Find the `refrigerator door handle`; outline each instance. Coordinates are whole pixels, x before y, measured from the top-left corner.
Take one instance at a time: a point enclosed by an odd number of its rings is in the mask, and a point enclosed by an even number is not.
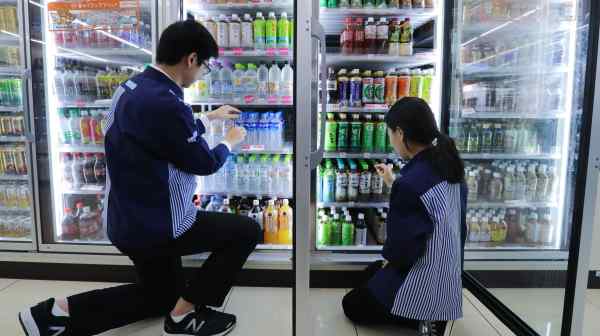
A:
[[[321,63],[320,76],[321,102],[320,125],[319,143],[316,151],[312,151],[310,157],[310,168],[315,170],[322,160],[323,159],[325,139],[325,133],[326,111],[327,103],[325,98],[327,91],[327,73],[326,50],[325,32],[323,27],[316,19],[311,22],[311,37],[315,39],[319,40],[319,47],[321,59]],[[311,111],[311,116],[314,111]]]

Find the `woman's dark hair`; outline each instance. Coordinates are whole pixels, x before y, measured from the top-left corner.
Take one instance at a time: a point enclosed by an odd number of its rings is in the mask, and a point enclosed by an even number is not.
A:
[[[160,37],[157,50],[157,62],[160,64],[173,65],[177,64],[185,57],[192,53],[197,53],[198,65],[212,57],[218,57],[218,47],[216,42],[208,30],[200,23],[192,19],[175,22],[167,27],[163,32]]]
[[[436,172],[444,179],[451,183],[459,183],[464,181],[464,163],[460,157],[453,140],[446,135],[441,133],[438,128],[433,114],[429,106],[424,100],[414,97],[405,97],[394,104],[386,115],[385,120],[388,127],[393,130],[400,129],[404,132],[404,144],[409,148],[408,141],[428,146],[431,149],[424,151],[425,159],[430,162]]]

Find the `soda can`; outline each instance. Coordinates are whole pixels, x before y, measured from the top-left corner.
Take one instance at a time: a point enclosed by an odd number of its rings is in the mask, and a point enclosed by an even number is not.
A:
[[[1,155],[2,153],[2,159],[4,167],[4,173],[8,175],[14,175],[15,173],[15,167],[11,151],[8,147],[4,147],[2,150]]]
[[[5,162],[3,152],[4,154],[4,149],[2,148],[0,148],[0,175],[6,175],[7,173],[5,167]]]
[[[0,131],[1,135],[6,136],[12,135],[14,133],[13,130],[11,119],[11,117],[1,117],[0,122]]]
[[[23,147],[15,147],[14,151],[15,163],[15,167],[16,173],[20,175],[24,175],[27,174],[27,164],[25,152],[25,148]]]
[[[13,134],[17,136],[23,136],[24,134],[24,120],[23,116],[18,116],[14,117],[9,118],[11,121]]]
[[[5,11],[6,25],[7,30],[14,33],[18,33],[17,16],[17,8],[13,6],[7,6],[9,7],[5,7]]]

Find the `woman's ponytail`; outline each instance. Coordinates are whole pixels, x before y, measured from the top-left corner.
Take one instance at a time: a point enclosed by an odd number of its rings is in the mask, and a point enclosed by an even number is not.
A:
[[[399,128],[404,132],[405,141],[407,140],[432,147],[423,153],[426,160],[429,161],[435,171],[444,179],[451,183],[459,183],[464,181],[464,164],[460,157],[457,149],[453,140],[446,135],[439,132],[435,118],[427,102],[419,98],[413,97],[405,97],[394,104],[386,116],[386,124],[391,129],[395,129]]]

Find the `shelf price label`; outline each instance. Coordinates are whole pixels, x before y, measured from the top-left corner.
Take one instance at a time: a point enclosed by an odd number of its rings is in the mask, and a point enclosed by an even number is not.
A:
[[[270,57],[274,57],[276,54],[276,49],[274,48],[270,48],[266,49],[266,55]]]
[[[288,56],[289,54],[289,49],[287,48],[280,48],[279,51],[279,55],[282,56]]]
[[[242,56],[243,54],[243,50],[240,48],[234,48],[233,51],[233,55],[236,56]]]

